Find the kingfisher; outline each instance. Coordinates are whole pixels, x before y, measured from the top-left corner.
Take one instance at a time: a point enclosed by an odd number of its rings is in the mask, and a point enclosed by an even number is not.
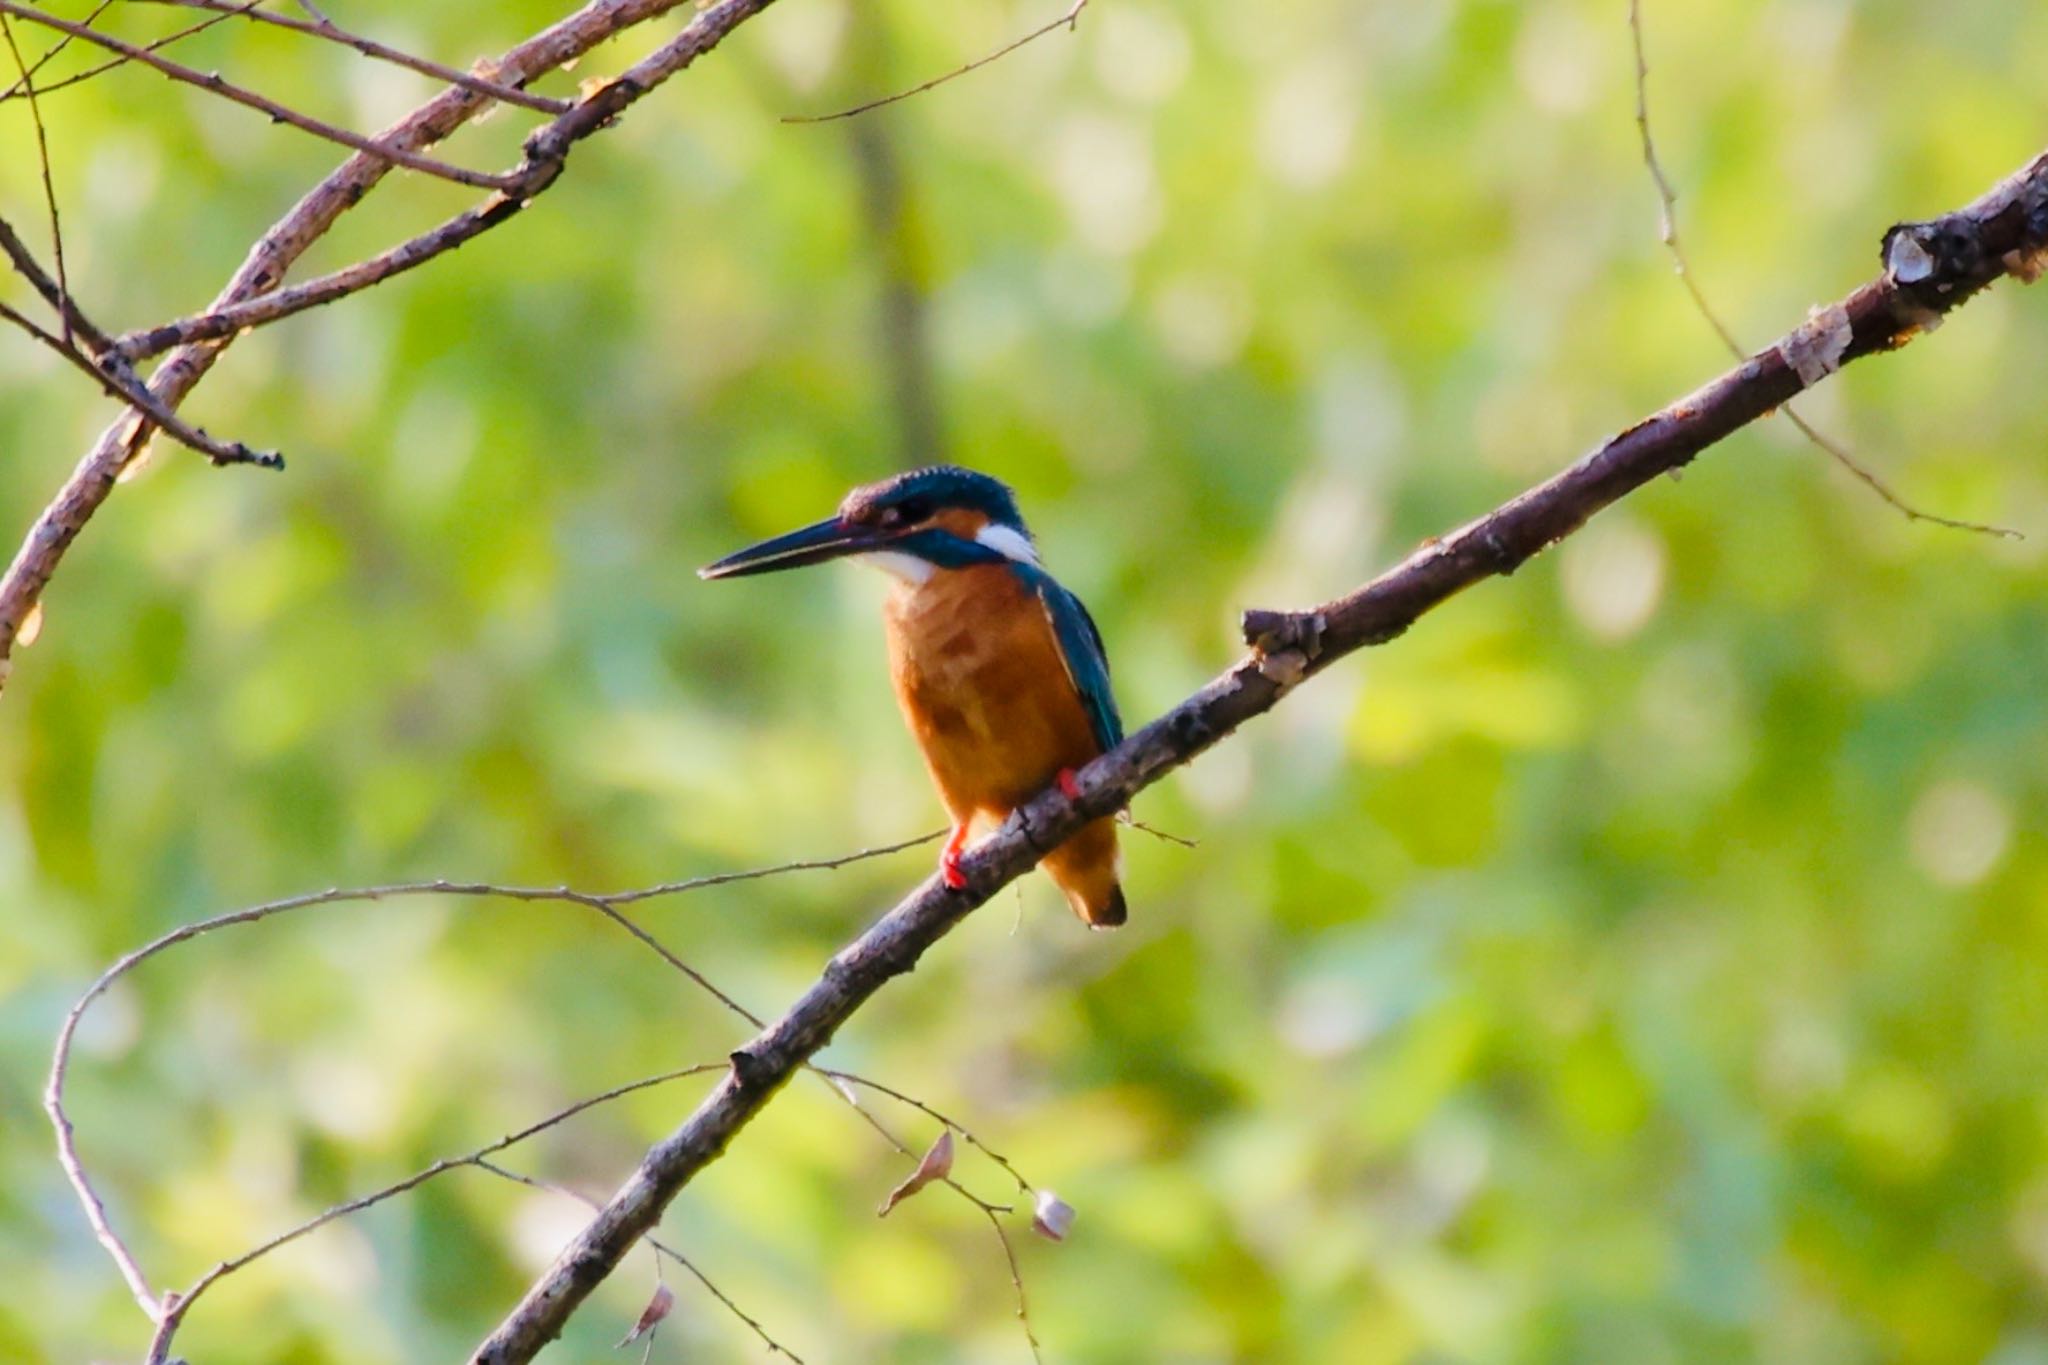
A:
[[[967,884],[959,865],[972,829],[993,827],[1029,798],[1053,783],[1075,796],[1074,770],[1120,743],[1123,734],[1100,632],[1081,601],[1045,571],[1010,487],[991,476],[949,464],[915,470],[851,490],[831,517],[739,551],[698,571],[707,580],[773,572],[845,557],[877,567],[895,579],[883,610],[892,679],[901,710],[952,822],[938,866],[948,887]],[[1127,920],[1114,818],[1090,822],[1044,858],[1042,864],[1080,918],[1093,928],[1113,928]]]

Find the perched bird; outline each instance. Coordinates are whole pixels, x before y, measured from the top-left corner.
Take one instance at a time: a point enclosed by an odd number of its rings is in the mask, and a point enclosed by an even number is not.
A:
[[[948,885],[963,886],[959,860],[975,823],[997,824],[1025,800],[1056,781],[1072,795],[1074,770],[1120,742],[1122,733],[1100,634],[1081,601],[1043,570],[1010,488],[992,477],[957,466],[934,466],[854,489],[830,518],[737,552],[698,571],[705,580],[771,572],[848,556],[879,567],[896,579],[884,612],[895,692],[953,825],[939,865]],[[1087,825],[1045,858],[1043,865],[1083,921],[1098,929],[1121,925],[1127,917],[1114,819],[1104,818]]]

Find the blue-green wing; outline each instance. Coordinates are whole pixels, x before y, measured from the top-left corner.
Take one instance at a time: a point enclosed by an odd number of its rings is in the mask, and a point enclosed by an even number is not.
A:
[[[1112,690],[1108,664],[1100,633],[1082,602],[1049,575],[1028,565],[1014,565],[1037,594],[1048,616],[1069,678],[1082,701],[1099,747],[1106,752],[1122,741],[1123,731]]]

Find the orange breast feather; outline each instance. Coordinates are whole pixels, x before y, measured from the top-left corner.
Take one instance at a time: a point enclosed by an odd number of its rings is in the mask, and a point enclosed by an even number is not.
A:
[[[1039,599],[1006,565],[992,564],[937,572],[921,584],[899,584],[886,609],[893,679],[900,704],[943,799],[955,819],[997,818],[1052,782],[1060,768],[1078,768],[1100,753],[1086,712],[1068,676],[1050,622]]]

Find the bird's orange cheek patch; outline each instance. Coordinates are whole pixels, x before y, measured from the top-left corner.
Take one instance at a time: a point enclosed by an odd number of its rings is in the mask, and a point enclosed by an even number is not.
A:
[[[963,508],[945,508],[935,515],[931,524],[964,540],[972,541],[976,539],[980,531],[990,523],[987,516],[975,510]]]

